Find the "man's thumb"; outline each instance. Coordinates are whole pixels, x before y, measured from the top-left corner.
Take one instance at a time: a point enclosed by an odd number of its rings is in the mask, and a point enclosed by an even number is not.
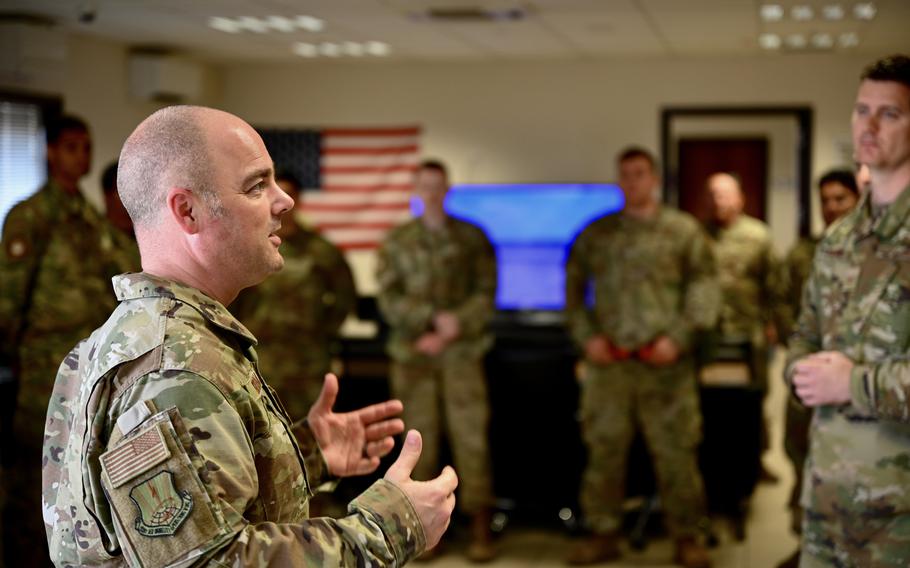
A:
[[[409,430],[398,459],[390,466],[385,476],[389,481],[402,481],[410,478],[412,472],[420,457],[422,449],[422,438],[420,434],[417,430]]]

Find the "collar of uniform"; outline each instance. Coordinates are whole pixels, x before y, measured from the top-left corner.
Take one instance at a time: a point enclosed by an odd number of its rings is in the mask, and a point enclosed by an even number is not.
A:
[[[905,223],[910,212],[910,186],[907,186],[900,194],[894,202],[887,206],[887,209],[881,219],[873,229],[882,241],[890,240]],[[871,208],[871,197],[867,199]]]
[[[70,214],[83,212],[85,208],[90,206],[81,191],[78,191],[74,194],[70,194],[63,189],[53,178],[49,178],[46,184],[60,212]]]
[[[240,336],[255,346],[257,341],[253,334],[234,317],[221,303],[205,294],[197,289],[144,272],[123,274],[115,276],[112,280],[117,299],[121,301],[134,299],[162,297],[173,298],[194,308],[208,321],[218,327]]]
[[[663,216],[665,209],[663,204],[658,204],[653,215],[647,218],[643,218],[631,215],[624,209],[619,212],[619,218],[625,222],[634,224],[635,225],[651,225],[657,223],[659,219]]]

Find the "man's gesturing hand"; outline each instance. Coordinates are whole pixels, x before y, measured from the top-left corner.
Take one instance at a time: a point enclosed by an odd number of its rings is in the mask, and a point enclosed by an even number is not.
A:
[[[813,407],[825,405],[835,405],[847,403],[851,401],[850,386],[850,378],[854,364],[852,360],[842,353],[835,351],[828,351],[815,353],[796,362],[794,366],[794,372],[792,380],[795,391],[798,396],[806,406]]]
[[[410,476],[420,457],[422,449],[422,438],[417,430],[409,430],[399,457],[384,476],[386,480],[393,483],[405,493],[414,507],[423,527],[427,543],[427,549],[433,548],[439,541],[447,528],[455,505],[454,491],[459,481],[452,467],[446,466],[437,478],[424,482],[411,480]]]
[[[404,422],[396,417],[404,410],[400,400],[391,400],[346,413],[336,413],[332,411],[339,389],[337,377],[329,372],[326,376],[320,396],[308,412],[308,421],[332,475],[343,477],[372,473],[378,466],[381,458],[389,453],[394,446],[394,436],[404,431]]]

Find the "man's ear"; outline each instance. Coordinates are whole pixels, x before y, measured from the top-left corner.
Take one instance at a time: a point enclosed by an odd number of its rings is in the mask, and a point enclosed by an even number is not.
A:
[[[199,232],[201,207],[196,195],[190,190],[183,188],[174,187],[169,190],[166,197],[167,211],[180,229],[187,234],[195,234]]]

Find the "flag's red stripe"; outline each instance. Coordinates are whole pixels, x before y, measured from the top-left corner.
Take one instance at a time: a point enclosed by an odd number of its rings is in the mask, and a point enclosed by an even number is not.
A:
[[[387,166],[341,166],[325,167],[321,168],[322,175],[331,174],[364,173],[386,173],[402,171],[415,171],[417,167],[415,164],[399,164]]]
[[[363,250],[376,249],[379,245],[379,241],[362,241],[364,242],[335,243],[339,248],[344,251],[355,250]]]
[[[373,210],[407,210],[411,206],[407,201],[400,203],[376,203],[378,204],[367,203],[304,203],[298,207],[303,212],[311,211],[315,212],[324,211],[356,211],[368,209]]]
[[[387,230],[400,224],[400,222],[329,222],[323,223],[318,221],[315,223],[319,230],[353,229],[368,229]]]
[[[418,145],[408,145],[406,146],[398,146],[369,148],[359,147],[322,147],[322,155],[376,155],[417,153],[418,149]]]
[[[323,186],[323,191],[344,192],[367,192],[390,191],[396,191],[405,192],[409,191],[414,187],[411,183],[405,184],[385,184],[363,185],[327,185]]]
[[[386,136],[414,136],[419,135],[421,131],[419,127],[412,127],[408,128],[368,128],[348,129],[342,128],[322,130],[322,137],[333,136],[349,136],[354,137],[375,136],[379,137]]]

